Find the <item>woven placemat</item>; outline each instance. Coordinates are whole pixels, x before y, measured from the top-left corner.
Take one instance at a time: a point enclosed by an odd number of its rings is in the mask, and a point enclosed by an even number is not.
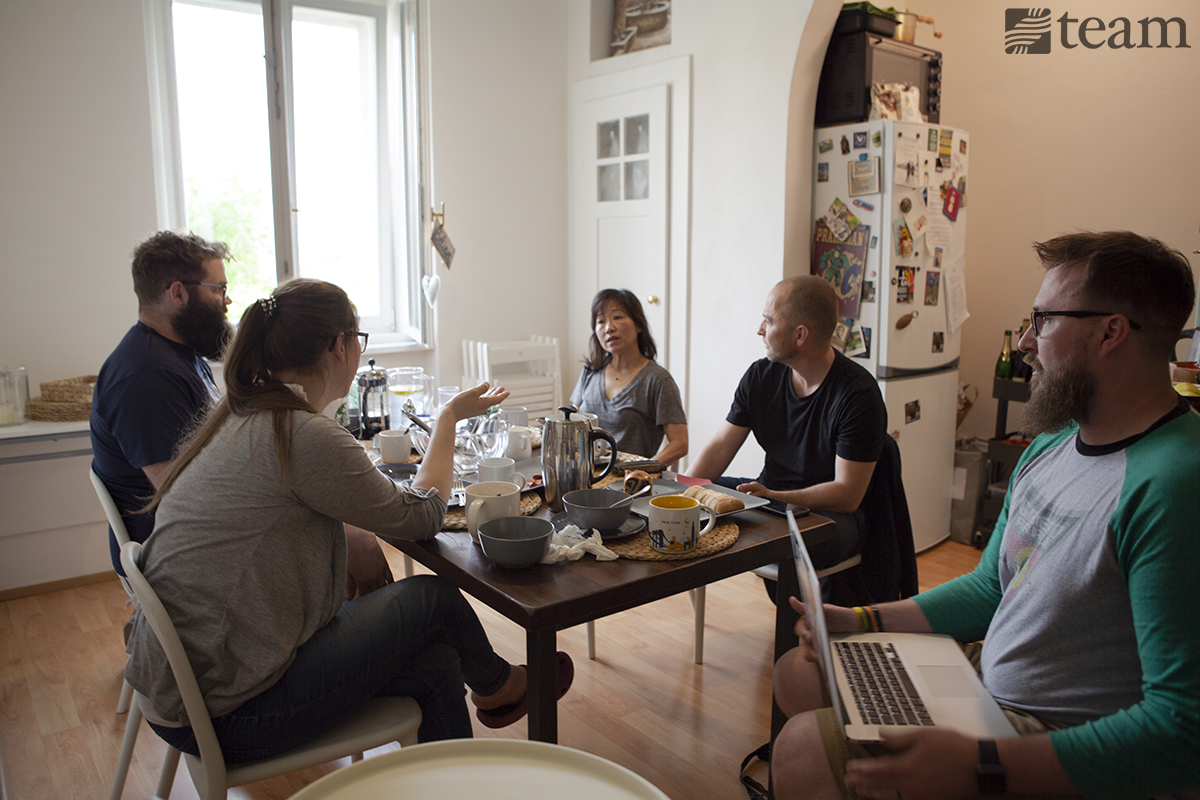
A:
[[[442,528],[444,530],[467,530],[466,513],[465,508],[459,507],[448,509]],[[522,493],[520,504],[520,512],[522,516],[528,516],[537,511],[542,506],[542,499],[537,491]]]
[[[721,522],[711,531],[701,537],[696,549],[686,553],[672,554],[662,553],[651,548],[648,531],[644,531],[624,541],[609,543],[604,545],[624,559],[651,561],[684,560],[714,554],[727,548],[736,542],[740,534],[740,530],[735,522]]]

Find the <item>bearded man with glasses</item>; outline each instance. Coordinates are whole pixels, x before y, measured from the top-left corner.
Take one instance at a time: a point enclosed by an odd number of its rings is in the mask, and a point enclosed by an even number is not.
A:
[[[221,397],[206,359],[219,360],[234,331],[227,317],[228,297],[224,262],[230,257],[225,244],[209,242],[197,235],[163,231],[137,246],[132,257],[133,288],[138,299],[138,319],[101,368],[95,390],[90,421],[94,471],[103,480],[122,515],[131,540],[143,542],[154,528],[154,513],[137,513],[159,487],[173,458],[176,444],[205,410]],[[110,549],[115,570],[122,575],[117,542],[110,529]]]
[[[878,800],[931,799],[985,795],[1078,796],[1108,800],[1200,797],[1200,635],[1195,611],[1200,605],[1200,548],[1194,501],[1200,490],[1200,417],[1174,392],[1167,369],[1178,337],[1193,310],[1196,283],[1186,258],[1158,241],[1127,232],[1080,232],[1034,245],[1047,275],[1034,302],[1033,323],[1018,343],[1034,370],[1023,428],[1035,436],[1014,471],[1002,514],[976,571],[914,597],[878,606],[873,617],[879,631],[946,634],[977,647],[982,681],[1020,735],[997,740],[977,740],[943,727],[885,733],[878,751],[847,742],[822,699],[811,647],[792,650],[775,665],[775,699],[790,718],[775,743],[771,763],[778,800],[859,797]],[[859,630],[856,610],[824,606],[831,632]],[[803,641],[811,640],[803,618],[796,628]]]

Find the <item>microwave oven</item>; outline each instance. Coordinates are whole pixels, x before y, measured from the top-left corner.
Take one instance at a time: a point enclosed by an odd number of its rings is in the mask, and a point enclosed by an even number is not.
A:
[[[868,120],[871,108],[871,87],[873,83],[905,83],[917,86],[920,91],[920,110],[928,123],[940,123],[942,56],[940,52],[916,46],[868,31],[857,31],[833,37],[827,49],[817,94],[815,122],[818,127]]]

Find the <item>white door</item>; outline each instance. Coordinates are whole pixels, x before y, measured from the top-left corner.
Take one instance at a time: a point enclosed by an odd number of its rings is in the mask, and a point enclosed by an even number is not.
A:
[[[588,303],[597,291],[606,288],[628,289],[638,296],[659,349],[659,363],[666,363],[669,344],[668,313],[669,165],[669,86],[661,85],[583,103],[575,119],[575,213],[580,215],[576,229],[582,238],[576,251],[584,262],[575,266],[580,280],[578,296]]]

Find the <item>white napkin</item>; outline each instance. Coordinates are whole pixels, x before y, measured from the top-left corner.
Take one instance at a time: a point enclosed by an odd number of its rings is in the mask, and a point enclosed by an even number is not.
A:
[[[541,563],[553,564],[579,560],[586,553],[592,553],[598,561],[609,561],[618,559],[618,555],[603,545],[601,534],[593,528],[590,536],[585,536],[578,527],[568,524],[563,529],[552,534],[549,550]]]

